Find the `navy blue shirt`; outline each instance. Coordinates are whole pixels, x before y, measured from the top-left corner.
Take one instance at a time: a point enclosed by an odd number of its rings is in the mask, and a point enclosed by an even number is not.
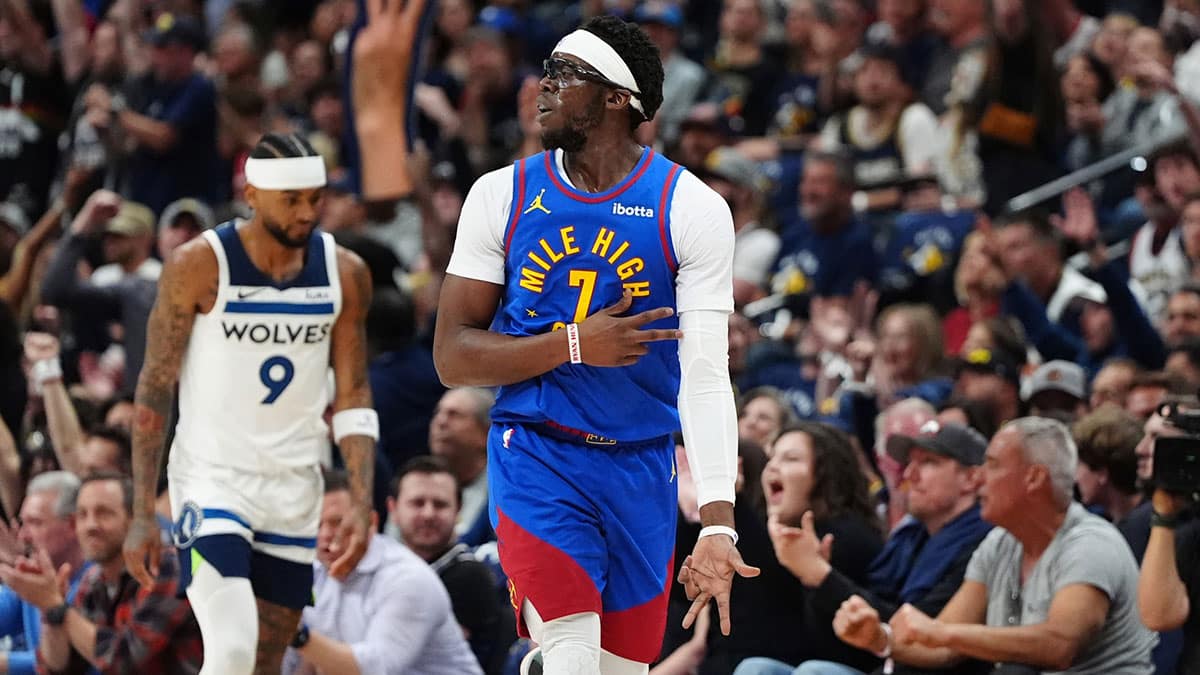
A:
[[[828,234],[817,233],[797,212],[793,212],[792,217],[781,229],[781,247],[772,281],[772,291],[789,295],[806,294],[821,296],[850,296],[857,281],[864,280],[874,285],[877,279],[878,263],[869,228],[859,221],[853,220],[836,232]]]
[[[170,125],[177,134],[177,142],[162,154],[142,145],[129,158],[125,195],[130,199],[144,204],[159,214],[168,203],[183,197],[193,197],[209,203],[217,203],[229,195],[229,182],[227,173],[220,163],[216,148],[217,113],[215,88],[208,79],[199,74],[194,74],[185,80],[174,83],[161,83],[148,76],[142,79],[130,97],[130,106],[134,111]]]
[[[932,212],[905,212],[895,219],[892,233],[882,255],[881,283],[884,289],[903,290],[912,286],[918,277],[926,277],[952,263],[957,257],[966,236],[974,226],[975,218],[973,212],[964,211],[952,213]]]
[[[400,468],[410,458],[429,453],[428,432],[437,403],[446,390],[438,378],[430,350],[422,344],[415,344],[405,349],[383,353],[371,361],[368,367],[368,375],[374,406],[380,417],[380,434],[378,449],[395,468]]]

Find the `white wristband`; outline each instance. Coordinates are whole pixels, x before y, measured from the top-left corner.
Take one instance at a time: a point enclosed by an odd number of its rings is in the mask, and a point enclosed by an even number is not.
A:
[[[332,420],[332,425],[335,443],[339,443],[344,437],[352,435],[360,435],[369,437],[377,441],[379,437],[379,425],[378,414],[374,409],[366,408],[345,409],[334,414]]]
[[[572,323],[566,326],[566,330],[568,338],[568,345],[570,361],[573,364],[581,364],[582,362],[580,342],[578,328],[578,324]]]
[[[879,628],[884,632],[886,639],[886,644],[883,650],[875,653],[875,656],[882,659],[890,659],[893,649],[893,633],[892,629],[888,623],[881,623]]]
[[[31,367],[31,377],[39,391],[43,385],[47,382],[56,380],[61,381],[63,375],[59,357],[54,357],[40,360],[33,363]]]
[[[738,543],[738,535],[735,529],[731,527],[718,525],[704,526],[700,531],[697,539],[715,535],[726,535],[730,537],[735,545]]]

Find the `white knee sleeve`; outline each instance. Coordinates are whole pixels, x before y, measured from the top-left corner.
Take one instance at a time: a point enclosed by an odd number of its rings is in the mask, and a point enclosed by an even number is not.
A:
[[[523,604],[522,613],[532,639],[543,649],[543,675],[646,675],[649,670],[648,665],[623,658],[600,649],[601,624],[599,615],[591,612],[571,615],[544,623],[532,604],[527,601]]]
[[[199,675],[252,675],[255,667],[258,635],[257,609],[253,591],[249,579],[234,577],[223,577],[208,562],[202,562],[196,570],[186,593],[203,635],[204,662]]]
[[[602,672],[600,664],[600,653],[601,627],[599,615],[593,612],[575,614],[545,622],[527,600],[523,605],[522,613],[530,632],[531,638],[541,647],[544,675],[598,675]]]

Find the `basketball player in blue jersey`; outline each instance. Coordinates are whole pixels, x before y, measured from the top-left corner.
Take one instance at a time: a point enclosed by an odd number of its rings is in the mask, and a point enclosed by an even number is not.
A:
[[[479,178],[466,199],[439,306],[434,349],[439,375],[450,385],[499,386],[489,443],[490,509],[521,632],[539,642],[541,654],[526,660],[522,671],[553,675],[642,674],[659,653],[665,625],[677,508],[672,433],[682,427],[698,489],[704,527],[681,576],[694,603],[685,625],[715,597],[724,634],[729,632],[729,593],[733,575],[754,576],[759,571],[743,562],[736,548],[733,507],[736,472],[736,419],[727,366],[727,317],[732,308],[733,221],[726,203],[689,172],[634,141],[634,129],[652,118],[662,99],[663,72],[658,52],[640,28],[613,17],[598,17],[563,39],[545,63],[537,107],[546,151]]]
[[[149,320],[146,360],[137,385],[133,437],[134,521],[124,547],[128,570],[146,587],[153,583],[160,551],[154,508],[156,482],[175,386],[179,386],[179,415],[168,465],[168,484],[186,590],[204,638],[204,675],[278,674],[287,645],[307,635],[299,626],[301,611],[311,600],[314,556],[323,488],[319,462],[328,449],[328,430],[322,418],[329,403],[328,372],[332,364],[335,384],[332,431],[349,471],[357,513],[344,524],[339,541],[341,555],[330,572],[342,578],[356,566],[367,547],[374,446],[379,431],[366,376],[365,317],[372,289],[367,268],[357,256],[336,245],[329,234],[313,232],[326,179],[323,160],[301,136],[268,134],[255,146],[246,164],[246,199],[255,211],[250,221],[226,223],[174,251],[164,266],[156,303]]]

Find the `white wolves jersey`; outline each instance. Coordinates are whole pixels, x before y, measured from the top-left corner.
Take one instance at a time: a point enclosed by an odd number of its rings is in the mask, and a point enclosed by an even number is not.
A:
[[[180,378],[180,415],[171,456],[184,453],[190,461],[228,466],[259,472],[317,464],[328,448],[328,431],[322,417],[328,403],[327,381],[332,330],[341,309],[342,298],[336,261],[336,244],[328,233],[313,233],[301,273],[288,283],[275,283],[251,263],[232,221],[202,234],[216,253],[220,279],[215,304],[209,313],[196,315]]]

